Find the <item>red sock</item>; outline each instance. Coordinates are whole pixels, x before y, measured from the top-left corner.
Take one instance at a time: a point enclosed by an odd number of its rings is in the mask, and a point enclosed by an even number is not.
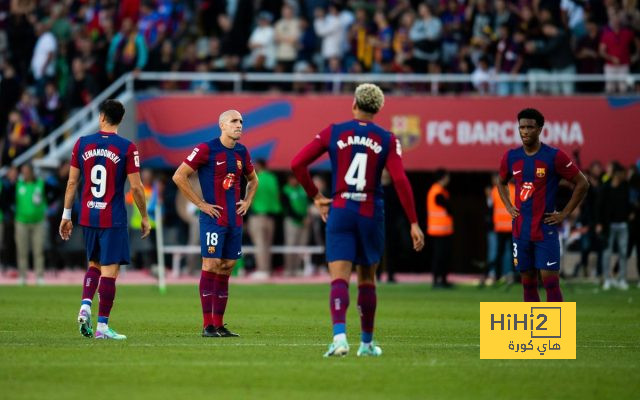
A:
[[[106,323],[108,320],[110,313],[114,300],[116,292],[116,278],[110,277],[101,277],[98,288],[99,298],[99,314],[98,321]]]
[[[559,285],[559,278],[557,275],[547,276],[547,277],[543,278],[543,284],[546,290],[547,298],[547,302],[563,302],[563,297]]]
[[[83,285],[82,300],[88,299],[92,301],[98,286],[100,279],[101,272],[99,268],[89,267],[86,273],[83,281]]]
[[[213,310],[213,326],[219,327],[223,326],[223,319],[228,299],[228,289],[229,275],[215,274],[214,283]]]
[[[530,278],[522,274],[522,283],[524,291],[524,302],[540,302],[540,299],[538,291],[538,285],[537,276]]]
[[[376,289],[375,284],[363,284],[358,287],[358,305],[361,321],[361,336],[362,342],[370,343],[372,339],[374,327],[374,321],[377,302]]]
[[[333,325],[340,324],[345,324],[346,318],[346,314],[349,304],[349,295],[348,282],[342,279],[336,279],[331,282],[330,303],[330,307]]]
[[[214,287],[214,283],[215,273],[202,270],[199,288],[203,317],[203,326],[214,325],[213,320],[213,309]]]

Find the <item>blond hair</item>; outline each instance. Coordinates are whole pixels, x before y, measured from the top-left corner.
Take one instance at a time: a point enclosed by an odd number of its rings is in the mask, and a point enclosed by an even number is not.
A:
[[[354,95],[356,104],[359,109],[368,113],[375,114],[384,106],[384,95],[381,89],[377,85],[369,83],[360,84],[356,89]]]

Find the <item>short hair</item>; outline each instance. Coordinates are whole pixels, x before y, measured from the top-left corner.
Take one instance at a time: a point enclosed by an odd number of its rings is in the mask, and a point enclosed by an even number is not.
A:
[[[522,119],[534,119],[539,127],[543,127],[545,122],[544,117],[541,112],[536,109],[532,108],[527,108],[520,111],[517,116],[518,122]]]
[[[442,168],[438,168],[435,172],[435,177],[436,181],[439,181],[448,175],[448,171],[446,169]]]
[[[356,104],[359,109],[368,113],[375,114],[384,106],[384,95],[381,89],[377,85],[369,83],[365,83],[359,85],[356,89],[354,95]]]
[[[125,113],[124,105],[120,101],[113,99],[108,99],[100,104],[99,109],[99,113],[104,115],[107,122],[111,125],[119,125],[121,122]]]
[[[241,113],[240,112],[236,110],[230,109],[231,110],[227,110],[221,113],[219,117],[219,124],[223,123],[223,122],[231,113],[236,112],[241,115]]]

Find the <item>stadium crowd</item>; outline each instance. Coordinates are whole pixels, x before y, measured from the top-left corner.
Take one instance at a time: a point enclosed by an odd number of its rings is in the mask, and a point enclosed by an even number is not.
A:
[[[3,135],[2,165],[6,165],[23,150],[56,127],[66,116],[87,103],[117,77],[127,71],[244,72],[360,72],[437,74],[442,73],[467,74],[473,78],[467,83],[438,84],[439,93],[521,94],[526,90],[525,82],[500,82],[495,74],[520,74],[539,78],[555,74],[603,73],[609,76],[623,76],[640,71],[640,3],[636,0],[411,0],[373,1],[282,0],[272,1],[236,0],[123,0],[76,0],[54,1],[13,0],[0,2],[0,125]],[[538,83],[535,90],[542,93],[569,94],[576,92],[625,92],[639,89],[631,79],[612,82],[586,82]],[[168,90],[220,91],[232,89],[229,85],[206,81],[183,82],[165,81],[146,84]],[[245,84],[244,90],[322,91],[329,89],[326,84],[304,82],[270,84],[254,82]],[[386,88],[405,91],[421,91],[429,89],[428,85],[395,85]]]

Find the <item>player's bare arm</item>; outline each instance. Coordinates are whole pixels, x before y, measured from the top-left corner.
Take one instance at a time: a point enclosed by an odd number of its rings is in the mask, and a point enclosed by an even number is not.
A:
[[[72,233],[73,225],[71,219],[71,209],[74,201],[79,179],[80,175],[80,169],[72,166],[70,166],[69,176],[65,192],[64,203],[64,209],[63,214],[59,228],[59,233],[62,239],[68,241]]]
[[[247,213],[249,209],[255,195],[259,183],[257,175],[255,171],[252,171],[252,173],[245,176],[247,180],[247,184],[245,193],[245,198],[236,203],[237,208],[236,213],[243,216]]]
[[[146,238],[150,233],[151,228],[147,211],[146,200],[144,190],[139,171],[134,173],[128,174],[128,180],[130,184],[132,193],[136,206],[140,213],[142,218],[141,223],[141,229],[142,233],[141,238]]]
[[[202,212],[214,218],[219,218],[221,214],[219,210],[223,210],[222,206],[207,203],[196,194],[191,185],[189,178],[195,171],[191,167],[184,163],[182,163],[175,172],[172,179],[179,189],[187,199],[197,206],[200,210]]]
[[[551,213],[546,213],[543,222],[546,224],[553,225],[561,223],[565,219],[573,212],[575,208],[579,205],[586,195],[589,187],[589,182],[582,172],[578,172],[571,181],[575,186],[570,200],[562,211]]]
[[[519,210],[511,203],[508,185],[508,179],[506,182],[499,178],[497,186],[498,192],[502,201],[512,218],[517,218],[519,215]]]

